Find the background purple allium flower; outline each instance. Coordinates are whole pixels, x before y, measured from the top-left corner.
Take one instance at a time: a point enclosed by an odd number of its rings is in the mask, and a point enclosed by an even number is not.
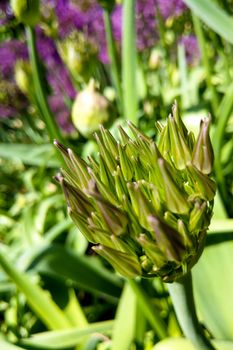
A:
[[[12,39],[1,43],[0,48],[0,82],[1,80],[0,89],[0,117],[4,118],[11,117],[21,113],[26,108],[27,104],[26,100],[15,83],[14,78],[14,67],[17,59],[27,59],[27,49],[25,43],[16,39]]]
[[[10,5],[9,4],[9,0],[0,0],[0,26],[6,25],[13,17],[13,16]]]
[[[97,0],[42,0],[43,7],[42,11],[45,16],[45,21],[49,26],[50,19],[55,25],[50,33],[58,40],[64,40],[69,37],[71,33],[77,31],[82,33],[91,45],[96,45],[98,49],[99,60],[104,64],[108,63],[108,56],[107,52],[103,14],[103,10]],[[69,119],[69,110],[67,106],[64,102],[66,98],[73,100],[76,94],[74,87],[71,81],[69,73],[57,51],[56,41],[44,33],[46,30],[42,23],[36,27],[36,36],[38,53],[44,66],[46,77],[50,87],[49,100],[50,106],[56,117],[60,125],[67,131],[72,129]],[[154,46],[158,39],[157,17],[156,13],[159,6],[161,15],[165,20],[169,17],[179,16],[187,9],[182,0],[136,0],[136,14],[137,46],[139,51],[147,50]],[[17,39],[12,39],[0,45],[0,76],[14,85],[14,65],[18,59],[28,60],[27,48],[24,42]],[[120,51],[121,46],[122,32],[122,5],[116,5],[111,14],[113,34],[117,47]],[[188,62],[196,59],[198,50],[196,50],[197,44],[194,36],[184,37],[180,40],[184,43]],[[1,0],[0,7],[2,18],[9,18],[13,16],[9,5],[9,1]],[[3,114],[6,115],[12,114],[13,105],[6,113],[6,105],[4,105]],[[46,12],[48,17],[48,24],[46,21]]]
[[[82,0],[78,1],[64,0],[49,0],[49,6],[53,8],[57,18],[59,31],[59,35],[60,39],[64,39],[70,35],[74,30],[82,31],[84,35],[97,45],[99,50],[99,58],[102,63],[108,63],[103,15],[103,10],[97,0]],[[158,39],[156,20],[156,16],[157,8],[159,8],[162,16],[165,20],[169,17],[179,16],[186,10],[186,6],[182,0],[137,0],[136,5],[137,46],[140,51],[151,48],[155,44]],[[112,12],[111,16],[114,40],[120,48],[122,33],[122,5],[116,5]]]
[[[70,113],[65,103],[63,98],[61,98],[61,95],[57,94],[58,95],[53,95],[49,97],[49,104],[51,109],[56,117],[56,119],[63,131],[70,133],[76,129],[74,127],[70,120]]]
[[[6,41],[2,43],[1,42],[0,49],[0,74],[3,78],[7,79],[12,79],[14,72],[14,66],[17,60],[20,59],[27,59],[28,55],[27,54],[27,48],[24,42],[20,41],[16,39],[11,39],[13,40]]]
[[[51,38],[47,37],[39,27],[36,30],[37,47],[39,55],[44,65],[47,78],[50,85],[51,92],[51,96],[61,101],[59,113],[57,113],[57,108],[54,109],[54,103],[51,104],[51,108],[55,115],[55,117],[58,121],[60,126],[66,131],[72,131],[72,125],[69,116],[69,110],[64,103],[64,98],[74,98],[76,93],[68,74],[67,70],[58,54],[55,43]],[[5,89],[4,90],[9,92],[9,98],[5,97],[5,101],[0,101],[0,112],[2,117],[11,117],[17,115],[28,107],[27,106],[26,99],[19,90],[14,80],[14,69],[16,62],[20,59],[27,60],[28,58],[27,46],[24,42],[17,39],[12,39],[1,44],[0,49],[0,76],[3,80],[4,84],[12,87],[9,91]],[[18,104],[19,96],[23,103]],[[13,98],[13,94],[15,94],[15,98]]]
[[[198,45],[197,38],[193,35],[186,35],[181,38],[180,43],[184,45],[185,53],[187,61],[189,64],[193,64],[197,63],[200,59],[200,50]]]
[[[56,14],[58,20],[59,28],[59,34],[61,38],[63,38],[68,35],[74,30],[82,30],[85,24],[85,18],[82,13],[75,4],[68,0],[56,0],[58,1],[54,1],[54,5]]]
[[[176,17],[181,15],[187,8],[183,0],[156,0],[157,4],[159,7],[161,14],[164,19],[166,19],[170,17]]]

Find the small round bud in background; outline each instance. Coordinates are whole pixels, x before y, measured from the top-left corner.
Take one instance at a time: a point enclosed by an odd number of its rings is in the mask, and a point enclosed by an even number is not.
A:
[[[91,80],[88,85],[83,91],[79,92],[74,102],[72,109],[72,120],[75,126],[79,132],[83,135],[87,137],[91,135],[95,131],[99,128],[99,125],[105,123],[109,118],[108,106],[109,106],[108,100],[95,89],[95,84],[94,80]]]
[[[15,80],[19,88],[24,94],[28,96],[31,95],[32,91],[33,84],[32,83],[32,73],[30,64],[27,62],[22,60],[18,60],[15,66]]]
[[[160,61],[160,56],[158,50],[154,49],[151,52],[149,59],[149,60],[148,64],[150,69],[155,70],[159,67]]]

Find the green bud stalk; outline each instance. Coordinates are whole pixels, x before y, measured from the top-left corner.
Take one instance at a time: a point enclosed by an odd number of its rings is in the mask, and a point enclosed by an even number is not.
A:
[[[40,15],[39,7],[40,5],[40,1],[38,0],[11,0],[10,4],[13,12],[16,18],[21,22],[26,25],[33,27],[38,23]]]

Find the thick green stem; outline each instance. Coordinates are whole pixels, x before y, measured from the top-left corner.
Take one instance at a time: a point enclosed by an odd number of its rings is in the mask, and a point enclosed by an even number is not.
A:
[[[109,10],[105,9],[104,10],[104,18],[106,37],[108,54],[110,61],[110,69],[112,80],[116,90],[119,111],[122,112],[123,107],[121,106],[123,105],[122,94],[121,82],[119,64],[117,54],[117,52],[112,30],[111,18]]]
[[[194,27],[201,53],[201,55],[206,75],[206,83],[211,95],[211,99],[210,101],[212,109],[212,112],[215,114],[217,110],[219,103],[217,94],[214,86],[212,82],[212,78],[210,62],[209,60],[207,47],[206,46],[205,39],[203,31],[200,20],[194,15],[193,16],[193,21]]]
[[[137,120],[138,98],[136,82],[136,64],[137,60],[136,45],[136,40],[135,17],[135,0],[124,0],[123,7],[123,12],[122,51],[122,79],[123,87],[124,109],[124,117],[129,120],[130,120],[137,125]]]
[[[42,80],[39,67],[39,59],[37,53],[36,45],[35,32],[34,28],[28,26],[26,27],[27,41],[28,49],[32,68],[34,85],[38,110],[41,112],[41,116],[45,124],[51,141],[55,139],[62,141],[61,133],[58,127],[50,110],[46,97],[43,87]]]
[[[188,80],[188,75],[187,64],[185,54],[185,49],[183,44],[179,44],[178,47],[178,60],[180,76],[181,92],[182,107],[184,108],[188,108],[191,106],[190,99],[190,94]]]
[[[180,280],[168,285],[169,292],[171,296],[174,306],[177,317],[184,334],[193,344],[197,350],[216,350],[205,335],[203,330],[199,322],[197,317],[194,299],[193,293],[192,278],[191,273],[189,273]]]

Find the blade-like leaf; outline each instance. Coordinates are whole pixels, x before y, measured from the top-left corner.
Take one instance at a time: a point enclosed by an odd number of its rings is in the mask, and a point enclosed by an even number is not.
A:
[[[122,284],[122,280],[117,276],[97,264],[95,259],[85,257],[77,254],[61,246],[54,245],[46,249],[37,258],[32,265],[34,267],[41,273],[54,276],[60,279],[69,280],[85,290],[104,294],[118,298],[121,292]]]
[[[29,144],[16,144],[0,143],[0,157],[13,160],[19,160],[28,165],[43,166],[55,168],[59,167],[59,162],[55,155],[55,151],[52,145],[48,144],[39,145]]]
[[[154,346],[153,350],[195,350],[195,349],[188,339],[180,338],[169,338],[171,339],[167,339],[160,342]],[[231,350],[233,347],[233,343],[229,341],[225,341],[218,340],[214,341],[213,340],[214,345],[216,348],[216,350]]]
[[[205,24],[206,24],[212,29],[226,40],[233,44],[233,38],[232,34],[233,30],[233,20],[231,16],[230,16],[213,1],[209,0],[183,0],[197,16],[202,19]]]
[[[6,253],[1,250],[0,253],[0,265],[4,271],[9,277],[16,285],[19,289],[25,296],[30,306],[40,319],[51,329],[58,329],[67,328],[71,326],[70,322],[68,320],[59,308],[53,301],[50,297],[48,293],[32,282],[31,278],[26,274],[16,269],[6,256]]]
[[[39,347],[40,349],[44,349],[48,350],[53,349],[57,350],[75,346],[82,341],[85,336],[90,335],[96,332],[103,333],[111,333],[113,325],[114,325],[114,321],[102,321],[104,322],[95,323],[88,325],[88,327],[80,329],[78,328],[74,328],[65,330],[45,332],[36,334],[31,337],[32,338],[21,340],[22,345],[30,346],[30,348],[35,348]]]
[[[3,350],[25,350],[25,348],[17,346],[18,345],[14,345],[4,340],[0,339],[0,349]]]
[[[136,323],[136,314],[137,302],[135,294],[132,290],[130,286],[126,284],[123,291],[118,307],[115,322],[113,333],[112,342],[112,350],[126,350],[130,349],[130,347],[135,337]]]
[[[233,309],[232,298],[233,282],[232,265],[233,243],[232,241],[230,242],[224,242],[206,247],[200,260],[193,270],[194,284],[194,289],[196,302],[202,321],[210,331],[214,338],[233,340]],[[208,237],[209,239],[217,234],[210,234]]]

